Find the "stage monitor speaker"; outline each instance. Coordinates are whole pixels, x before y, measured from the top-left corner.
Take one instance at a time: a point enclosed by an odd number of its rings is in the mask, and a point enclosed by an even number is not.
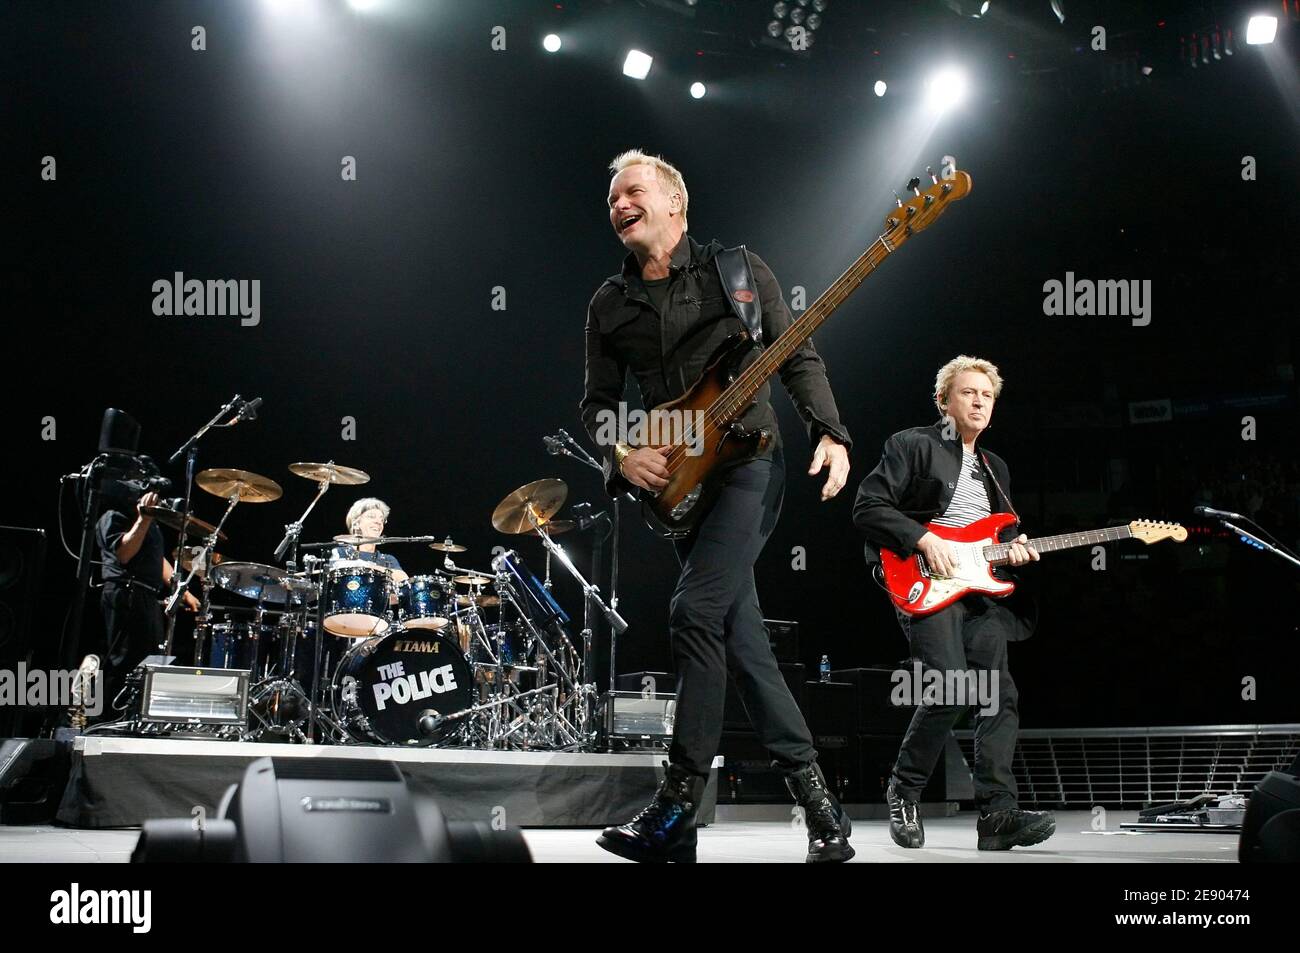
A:
[[[29,662],[32,654],[32,626],[41,583],[46,546],[45,531],[40,529],[0,526],[0,670],[16,672],[19,661]],[[26,733],[20,724],[20,716],[33,714],[18,704],[4,704],[0,709],[0,736],[11,737]],[[26,686],[16,686],[20,691]]]
[[[1248,802],[1239,842],[1239,861],[1243,863],[1252,862],[1300,862],[1300,776],[1272,770],[1254,788]]]
[[[260,863],[333,862],[531,862],[531,853],[518,829],[494,830],[488,822],[448,824],[432,799],[410,790],[398,766],[394,762],[351,759],[265,757],[250,763],[241,782],[227,790],[215,820],[197,826],[188,819],[146,821],[131,862],[245,862]]]
[[[734,678],[729,676],[726,682],[726,691],[724,703],[724,730],[745,730],[751,728],[751,721],[742,700]],[[799,710],[807,718],[805,683],[806,685],[806,666],[800,663],[789,663],[779,662],[778,666],[785,682]]]
[[[0,743],[0,825],[53,824],[69,776],[71,765],[71,743],[47,739],[2,739]]]

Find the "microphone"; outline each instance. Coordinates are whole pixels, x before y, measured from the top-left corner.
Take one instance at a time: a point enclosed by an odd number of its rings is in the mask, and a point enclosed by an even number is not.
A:
[[[431,709],[425,709],[421,713],[417,723],[420,731],[425,734],[431,735],[441,726],[444,721],[444,717],[435,710]]]
[[[1205,506],[1197,505],[1193,510],[1194,514],[1217,519],[1229,519],[1248,520],[1248,518],[1241,514],[1229,511],[1224,511]]]
[[[261,397],[248,401],[241,401],[236,416],[230,419],[225,426],[233,426],[242,421],[251,421],[257,419],[257,411],[263,401]]]

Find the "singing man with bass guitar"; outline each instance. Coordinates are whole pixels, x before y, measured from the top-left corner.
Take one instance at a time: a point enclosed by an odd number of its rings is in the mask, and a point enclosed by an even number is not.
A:
[[[1003,459],[975,445],[989,424],[1003,383],[995,364],[963,354],[943,365],[936,377],[933,399],[942,417],[936,424],[897,432],[887,440],[880,463],[860,484],[853,512],[854,523],[867,537],[867,560],[874,570],[882,548],[901,558],[924,562],[927,576],[907,593],[892,597],[913,658],[919,659],[926,671],[995,673],[998,690],[995,713],[979,715],[975,730],[974,794],[980,811],[977,846],[982,850],[1000,850],[1040,843],[1056,829],[1051,813],[1019,810],[1012,762],[1018,730],[1017,692],[1007,665],[1007,641],[1025,637],[1033,623],[1022,610],[979,593],[967,594],[921,614],[908,610],[932,579],[961,578],[959,550],[929,527],[966,527],[996,513],[1014,513],[1009,494],[1009,471]],[[902,847],[918,848],[924,845],[924,831],[917,800],[942,752],[951,729],[968,705],[942,704],[918,707],[907,730],[887,788],[891,838]],[[998,537],[1006,548],[1004,562],[1014,567],[1039,559],[1039,554],[1008,524]]]
[[[677,445],[632,447],[622,435],[610,445],[607,423],[617,416],[628,370],[636,377],[647,410],[684,397],[708,373],[720,351],[736,352],[735,339],[752,319],[762,323],[749,329],[770,345],[792,322],[775,278],[762,259],[744,250],[700,245],[686,234],[688,193],[680,172],[663,159],[632,150],[613,160],[607,203],[611,226],[628,252],[621,273],[606,280],[592,297],[586,323],[585,391],[580,407],[584,423],[604,455],[610,494],[639,490],[649,499],[666,487],[674,469],[693,465],[690,448],[708,451],[698,459],[725,463],[721,479],[690,478],[696,487],[669,517],[681,571],[669,608],[671,649],[678,679],[675,729],[664,779],[649,806],[627,824],[605,830],[597,842],[611,852],[636,861],[695,861],[695,813],[720,740],[728,668],[734,674],[751,720],[805,814],[809,862],[844,861],[852,857],[847,819],[825,787],[808,727],[786,685],[767,641],[752,569],[778,518],[785,480],[779,433],[765,382],[739,420],[718,433],[713,417]],[[808,427],[815,450],[809,474],[830,469],[821,499],[833,498],[847,482],[849,437],[839,417],[821,359],[808,341],[780,365],[780,378]],[[743,348],[736,371],[754,363],[758,348]]]

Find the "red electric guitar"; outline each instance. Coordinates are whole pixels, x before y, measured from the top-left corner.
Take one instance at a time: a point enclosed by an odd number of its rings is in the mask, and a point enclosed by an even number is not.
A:
[[[1004,597],[1014,590],[1016,584],[993,575],[994,568],[1007,564],[1011,544],[997,542],[999,533],[1017,520],[1011,513],[995,513],[965,527],[957,528],[928,524],[927,530],[950,542],[957,555],[958,570],[951,578],[933,574],[920,552],[904,559],[886,548],[879,551],[885,586],[893,602],[902,611],[916,616],[932,613],[971,593],[979,593],[994,597]],[[1183,542],[1187,537],[1187,530],[1176,523],[1139,520],[1126,525],[1028,540],[1028,544],[1040,553],[1133,538],[1148,544],[1167,539]]]

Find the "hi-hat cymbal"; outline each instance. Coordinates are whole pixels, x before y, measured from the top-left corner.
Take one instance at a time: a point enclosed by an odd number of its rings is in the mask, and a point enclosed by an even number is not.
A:
[[[458,595],[455,600],[457,605],[463,607],[476,606],[486,608],[490,608],[500,605],[500,597],[495,595],[482,595],[467,594],[463,595]]]
[[[289,465],[289,470],[296,475],[317,482],[327,482],[339,485],[357,485],[367,483],[372,478],[363,470],[334,464],[332,461],[328,463],[299,462]]]
[[[549,536],[557,535],[568,532],[574,529],[577,524],[572,520],[550,520],[544,524],[543,528]],[[539,536],[540,532],[536,529],[528,529],[525,534],[533,536]]]
[[[183,517],[181,513],[167,507],[155,506],[141,506],[140,510],[141,514],[150,517],[155,521],[174,530],[180,531]],[[190,514],[186,523],[185,535],[189,537],[205,537],[211,535],[217,528],[211,524]],[[218,532],[218,539],[225,542],[228,538],[224,532]]]
[[[440,543],[430,543],[428,548],[445,553],[453,553],[466,552],[468,547],[456,544],[449,537]]]
[[[540,522],[548,521],[560,508],[567,497],[567,486],[562,479],[549,478],[532,482],[512,492],[495,509],[492,516],[492,524],[498,531],[508,534],[518,534],[528,532],[534,528],[534,522],[530,515]]]
[[[196,475],[195,481],[199,487],[216,496],[229,500],[238,494],[241,503],[260,503],[274,501],[282,495],[283,491],[279,484],[270,478],[244,470],[219,468],[205,470]]]
[[[458,575],[453,577],[453,581],[460,584],[474,586],[482,586],[490,583],[494,581],[494,577],[486,576],[478,574],[471,574],[467,575]]]
[[[288,601],[289,591],[286,582],[288,575],[285,571],[273,566],[248,562],[224,562],[210,571],[209,577],[215,585],[249,598],[265,602],[284,603]]]

